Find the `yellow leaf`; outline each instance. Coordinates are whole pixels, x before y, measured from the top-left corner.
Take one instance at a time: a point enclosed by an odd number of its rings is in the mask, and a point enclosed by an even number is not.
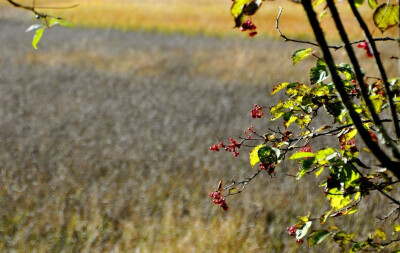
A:
[[[258,150],[265,145],[261,144],[257,146],[250,152],[249,158],[251,166],[252,167],[259,162],[260,162],[260,160],[258,154]]]

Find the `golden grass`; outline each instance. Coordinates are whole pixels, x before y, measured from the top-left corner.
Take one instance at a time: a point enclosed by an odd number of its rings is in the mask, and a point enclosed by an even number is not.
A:
[[[277,176],[272,179],[264,172],[240,195],[228,198],[229,212],[224,212],[210,201],[207,193],[214,189],[219,179],[241,179],[252,174],[255,169],[250,169],[246,150],[237,158],[226,152],[214,153],[207,149],[220,137],[225,139],[238,135],[252,123],[260,130],[272,124],[265,119],[252,121],[248,114],[254,102],[269,107],[283,97],[266,95],[274,84],[284,81],[306,80],[313,58],[293,66],[289,56],[299,45],[269,40],[241,40],[234,38],[204,38],[200,36],[165,36],[148,33],[136,33],[83,29],[55,29],[46,34],[37,52],[30,47],[30,35],[22,33],[26,23],[2,21],[0,37],[0,106],[2,115],[0,123],[0,252],[11,252],[245,252],[337,252],[334,242],[328,241],[311,250],[305,245],[296,244],[285,228],[296,222],[297,216],[310,212],[314,218],[331,207],[318,186],[320,180],[311,175],[298,184],[292,177],[284,177],[285,173],[296,174],[299,165],[286,163],[277,169]],[[357,240],[366,240],[369,228],[379,226],[389,229],[390,223],[375,225],[376,217],[387,214],[391,207],[383,210],[378,208],[388,203],[383,198],[373,195],[360,205],[359,211],[352,216],[337,218],[334,225],[357,234]],[[373,62],[360,49],[359,54],[368,73],[375,68]],[[390,45],[380,44],[385,59],[393,53]],[[393,63],[388,69],[390,77],[397,73]],[[339,50],[334,57],[343,57]],[[315,222],[313,229],[322,228]],[[337,139],[331,142],[339,148]],[[324,228],[334,224],[329,221]],[[320,120],[324,124],[331,122]]]
[[[78,2],[79,6],[73,9],[61,10],[42,9],[52,15],[62,17],[81,27],[89,27],[112,28],[126,31],[133,30],[153,31],[165,33],[203,34],[213,36],[232,36],[241,34],[237,29],[233,30],[233,20],[229,10],[231,2],[227,0],[198,0],[194,1],[182,0],[149,0],[145,1],[137,0],[84,0]],[[306,16],[300,5],[287,1],[279,0],[265,2],[261,10],[253,19],[258,28],[258,32],[262,36],[276,37],[278,34],[275,28],[275,22],[280,6],[284,6],[284,11],[280,21],[280,27],[284,34],[298,38],[310,38],[311,30],[306,20]],[[343,21],[351,31],[351,37],[355,39],[363,36],[348,8],[343,2],[340,9],[343,16]],[[68,6],[76,3],[76,1],[64,1],[58,2],[47,0],[36,0],[36,6]],[[327,14],[321,23],[326,31],[335,31],[334,25]],[[371,16],[372,12],[365,4],[361,9],[362,13],[367,17]],[[329,32],[329,38],[337,38],[337,34]],[[31,1],[24,0],[20,2],[29,5]],[[6,6],[6,2],[1,2],[0,5]],[[371,29],[373,29],[373,24],[369,22]],[[397,31],[392,31],[387,34],[393,34]],[[321,11],[322,6],[316,9]],[[377,30],[375,35],[379,35]]]

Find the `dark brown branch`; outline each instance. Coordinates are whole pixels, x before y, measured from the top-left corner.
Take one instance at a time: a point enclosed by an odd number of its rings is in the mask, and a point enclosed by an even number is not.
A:
[[[379,116],[376,112],[375,108],[369,96],[368,91],[364,82],[364,75],[361,71],[361,68],[358,60],[357,59],[346,32],[337,9],[333,1],[334,0],[327,0],[327,4],[330,10],[335,23],[338,30],[341,38],[344,42],[346,51],[349,57],[352,64],[358,81],[362,96],[369,111],[373,120],[374,124],[377,126],[378,130],[382,135],[384,139],[384,143],[392,149],[393,154],[396,158],[400,160],[400,154],[396,146],[389,137],[389,136],[385,128],[381,122]],[[398,125],[397,121],[394,125]]]
[[[378,221],[385,222],[396,210],[398,214],[396,218],[394,219],[397,220],[399,218],[400,214],[400,207],[397,207],[394,209],[388,214],[382,217],[378,217],[378,216],[376,217],[380,220]]]
[[[395,204],[399,206],[400,206],[400,201],[395,199],[389,195],[377,185],[370,181],[362,174],[360,170],[357,169],[357,167],[350,163],[351,166],[359,173],[361,177],[367,179],[367,181],[371,187],[372,187],[383,195],[387,198],[391,200]]]
[[[46,6],[40,7],[35,7],[33,3],[33,6],[29,6],[23,5],[18,3],[13,0],[5,0],[8,2],[12,5],[17,8],[21,8],[32,12],[39,18],[45,18],[49,16],[49,15],[37,11],[36,9],[67,9],[74,8],[78,6],[78,4],[73,5],[69,6],[53,7],[44,7]]]
[[[384,84],[388,98],[394,126],[397,138],[400,139],[400,127],[398,121],[398,117],[396,111],[396,107],[394,103],[394,95],[390,88],[387,75],[384,67],[380,57],[380,53],[378,51],[374,40],[366,24],[360,14],[355,5],[354,0],[348,0],[353,13],[360,25],[365,34],[373,52],[374,58],[375,56],[375,61],[381,74],[382,80]],[[400,161],[400,157],[396,157],[399,159]]]
[[[280,35],[285,41],[286,42],[292,42],[306,44],[319,47],[319,44],[314,42],[302,40],[298,40],[289,38],[281,32],[280,28],[279,27],[279,20],[281,15],[283,11],[282,7],[279,7],[280,9],[279,13],[276,19],[275,26]],[[374,41],[396,41],[396,39],[395,38],[387,37],[382,37],[380,38],[373,38]],[[346,46],[344,45],[337,45],[339,46],[333,45],[328,45],[328,48],[335,49],[333,50],[338,50]],[[363,40],[358,40],[350,43],[351,45],[356,44],[363,42],[365,41]]]
[[[334,83],[336,88],[342,99],[342,101],[348,111],[351,118],[361,137],[366,145],[373,153],[380,163],[389,170],[394,173],[397,178],[400,178],[400,171],[398,171],[398,164],[394,163],[378,145],[378,144],[371,139],[369,132],[365,129],[363,125],[360,117],[358,113],[354,110],[354,105],[350,99],[343,85],[342,80],[338,73],[337,74],[336,66],[322,30],[320,26],[317,18],[312,6],[311,0],[302,0],[302,4],[305,10],[314,33],[317,41],[323,53],[326,63],[328,67]]]

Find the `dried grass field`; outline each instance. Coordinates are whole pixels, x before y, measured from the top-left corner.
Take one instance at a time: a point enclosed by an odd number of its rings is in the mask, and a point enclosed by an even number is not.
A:
[[[310,249],[305,245],[295,243],[285,229],[295,222],[298,214],[315,216],[329,209],[329,202],[321,201],[323,189],[317,187],[320,181],[311,175],[301,184],[284,174],[295,174],[298,169],[295,164],[285,164],[273,179],[262,173],[242,194],[227,199],[231,209],[226,213],[211,202],[207,194],[216,187],[219,179],[241,179],[255,172],[249,166],[246,149],[237,159],[229,153],[210,152],[208,148],[220,138],[235,137],[252,124],[261,130],[269,123],[265,120],[252,121],[249,112],[255,102],[268,107],[283,97],[267,95],[272,86],[284,81],[307,80],[307,70],[314,61],[310,60],[303,65],[292,66],[290,54],[301,46],[277,40],[206,37],[202,35],[187,36],[177,34],[163,35],[152,32],[125,32],[110,30],[56,28],[46,32],[37,52],[30,47],[31,34],[23,33],[30,21],[0,18],[0,252],[333,252],[338,250],[332,241]],[[361,204],[357,213],[336,222],[337,226],[367,237],[368,226],[381,226],[385,229],[386,224],[375,224],[377,215],[385,214],[390,208],[378,209],[387,201],[378,196],[371,196],[370,200]],[[382,47],[384,57],[393,54],[393,43]],[[364,68],[375,71],[372,64],[361,51]],[[396,63],[387,67],[391,75],[396,75]],[[343,51],[336,51],[336,58],[344,58]]]

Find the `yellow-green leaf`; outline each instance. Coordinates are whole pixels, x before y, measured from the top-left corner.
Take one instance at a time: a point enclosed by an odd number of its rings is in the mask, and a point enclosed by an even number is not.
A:
[[[285,82],[287,83],[282,83],[275,86],[270,94],[270,95],[274,95],[275,94],[286,87],[286,86],[290,84],[289,82]]]
[[[294,52],[292,56],[293,61],[293,65],[297,64],[298,63],[302,60],[306,58],[312,54],[312,52],[311,48],[307,48],[309,49],[301,49]]]
[[[32,45],[36,50],[38,49],[37,45],[41,38],[43,34],[44,30],[44,28],[41,28],[37,29],[34,36],[32,41]]]
[[[378,3],[377,0],[369,0],[367,1],[369,6],[370,6],[371,9],[375,9],[376,8]]]
[[[385,239],[386,241],[386,233],[380,228],[378,228],[375,232],[376,236],[380,239],[384,241]]]
[[[400,225],[396,225],[394,226],[394,230],[397,234],[397,232],[400,232]]]
[[[391,28],[395,26],[399,23],[399,5],[391,4],[381,4],[375,11],[373,15],[373,19],[375,23],[376,27],[380,29],[382,33]]]
[[[250,0],[235,0],[231,8],[231,12],[234,17],[236,18],[240,16],[242,14],[244,6],[252,1]]]
[[[289,159],[292,160],[304,158],[313,157],[315,156],[314,153],[310,152],[297,152],[292,155],[291,156]]]
[[[315,231],[310,234],[307,239],[308,244],[309,246],[313,246],[318,244],[322,242],[325,239],[331,234],[329,231],[323,230],[318,230],[320,231]]]
[[[320,219],[320,224],[324,224],[329,216],[332,212],[332,210],[330,210],[324,214],[321,216],[320,215],[319,221]]]
[[[358,208],[356,207],[351,208],[346,214],[349,215],[354,213],[358,211]]]
[[[349,195],[345,196],[344,195],[341,190],[338,189],[338,188],[334,188],[329,190],[327,197],[329,200],[331,204],[332,208],[334,208],[336,211],[346,206],[351,203],[351,198]]]
[[[263,144],[261,144],[257,146],[250,152],[249,158],[251,166],[251,167],[255,167],[253,166],[256,165],[259,161],[260,163],[259,155],[258,157],[258,152],[261,147],[263,147]]]

